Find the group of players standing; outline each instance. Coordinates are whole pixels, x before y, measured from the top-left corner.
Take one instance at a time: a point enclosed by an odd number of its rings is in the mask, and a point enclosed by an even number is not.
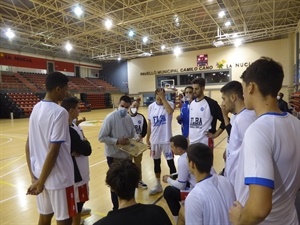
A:
[[[183,134],[172,137],[171,127],[174,104],[166,99],[164,89],[155,90],[156,101],[148,106],[148,126],[143,116],[137,112],[139,103],[133,101],[127,96],[122,96],[117,110],[107,115],[100,130],[98,139],[105,144],[105,154],[109,168],[105,182],[111,187],[111,194],[114,210],[95,224],[126,224],[167,225],[171,224],[164,211],[154,207],[145,207],[135,202],[134,195],[135,187],[147,188],[141,177],[141,165],[142,155],[134,159],[137,165],[129,163],[130,155],[118,149],[117,144],[129,144],[129,139],[133,138],[139,141],[145,137],[151,151],[156,179],[156,184],[148,194],[154,195],[163,191],[161,183],[161,156],[163,152],[170,170],[170,175],[163,176],[162,181],[171,185],[165,189],[164,195],[177,224],[235,224],[299,224],[294,203],[300,184],[300,122],[293,116],[278,109],[276,97],[281,88],[284,76],[282,66],[270,58],[261,58],[249,66],[241,76],[243,84],[233,80],[221,88],[223,102],[221,108],[216,101],[204,95],[205,80],[201,78],[195,79],[190,86],[185,89],[186,101],[177,120],[182,124]],[[75,167],[66,154],[70,144],[65,128],[72,124],[65,112],[52,104],[62,100],[67,89],[64,83],[68,83],[61,78],[62,84],[52,80],[53,87],[46,84],[47,92],[45,100],[35,106],[30,120],[28,144],[26,149],[29,168],[33,183],[28,190],[28,194],[38,195],[38,206],[40,213],[40,224],[48,224],[54,212],[59,224],[68,224],[70,187],[74,184],[75,177],[69,174]],[[228,134],[228,142],[224,157],[226,161],[224,177],[216,174],[213,168],[213,139],[219,136],[225,128]],[[184,202],[184,207],[179,204],[181,200],[180,191],[190,187],[190,192]],[[177,179],[172,176],[176,171],[172,153],[179,155]],[[41,127],[49,127],[48,131],[41,131]],[[216,129],[217,119],[222,123]],[[40,151],[41,145],[44,150],[42,155]],[[154,220],[155,215],[161,222]],[[230,120],[227,115],[232,112]],[[47,114],[47,123],[44,119]],[[46,201],[47,208],[43,207]],[[132,184],[128,183],[133,178]]]

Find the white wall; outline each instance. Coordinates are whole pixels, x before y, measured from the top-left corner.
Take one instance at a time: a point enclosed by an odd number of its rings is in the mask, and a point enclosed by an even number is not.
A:
[[[130,94],[134,94],[144,92],[154,92],[155,88],[155,75],[140,75],[141,72],[147,72],[170,69],[176,69],[194,67],[196,66],[196,56],[200,54],[208,54],[208,64],[213,66],[216,70],[216,63],[224,59],[227,65],[232,65],[232,80],[241,80],[239,78],[246,67],[235,67],[235,63],[240,63],[253,62],[262,56],[268,56],[279,62],[283,65],[285,76],[283,85],[290,86],[293,84],[293,68],[294,54],[293,56],[294,48],[294,34],[285,39],[263,42],[245,44],[236,49],[234,46],[229,46],[218,48],[205,49],[196,51],[185,52],[178,57],[172,56],[174,55],[155,56],[139,59],[135,59],[128,61],[128,82]],[[222,85],[208,86],[205,89],[219,89]]]

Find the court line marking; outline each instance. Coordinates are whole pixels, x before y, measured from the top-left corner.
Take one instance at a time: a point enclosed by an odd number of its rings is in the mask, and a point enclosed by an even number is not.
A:
[[[0,146],[4,145],[11,142],[13,139],[12,138],[8,138],[9,140],[5,142],[1,143],[0,142]]]
[[[15,169],[10,171],[11,172],[5,173],[7,174],[2,174],[0,177],[1,178],[12,173],[26,165],[28,164],[26,163],[23,164]],[[0,168],[1,169],[4,167]]]
[[[4,199],[0,201],[0,204],[10,200],[19,196],[20,195],[14,195],[14,196]]]

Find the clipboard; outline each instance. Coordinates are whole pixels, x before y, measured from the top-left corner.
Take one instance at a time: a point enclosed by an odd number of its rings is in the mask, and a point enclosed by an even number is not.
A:
[[[149,149],[148,145],[141,142],[137,142],[136,140],[132,139],[130,139],[130,144],[126,145],[117,145],[118,149],[119,149],[133,156],[137,156],[141,154],[145,151]]]

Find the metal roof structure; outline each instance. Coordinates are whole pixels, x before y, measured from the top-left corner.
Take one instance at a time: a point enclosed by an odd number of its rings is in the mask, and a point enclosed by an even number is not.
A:
[[[98,62],[110,60],[115,60],[119,57],[130,59],[154,55],[169,54],[178,46],[184,51],[196,50],[213,47],[217,45],[232,45],[236,39],[240,39],[243,43],[266,40],[284,38],[290,33],[295,33],[300,17],[300,0],[80,0],[76,1],[70,0],[0,0],[0,48],[36,54],[89,62]],[[5,37],[5,32],[8,27],[17,34],[11,41]],[[79,17],[75,15],[74,10],[75,5],[81,5],[84,14]],[[63,46],[68,40],[73,46],[73,50],[68,54]],[[113,23],[112,28],[108,30],[104,25],[105,19],[111,19]],[[148,36],[149,41],[144,45],[142,41],[143,36]],[[218,14],[222,10],[226,13],[221,19]],[[134,36],[129,38],[128,31],[134,31]],[[232,24],[229,26],[223,25],[228,21]],[[162,51],[161,45],[167,47]]]

